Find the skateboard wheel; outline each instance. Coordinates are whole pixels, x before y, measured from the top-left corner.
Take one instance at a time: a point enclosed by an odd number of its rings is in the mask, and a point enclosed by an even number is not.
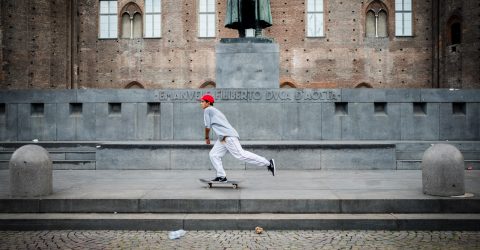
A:
[[[233,186],[233,189],[237,189],[238,187],[235,183]]]
[[[212,184],[210,182],[208,185],[209,188],[212,188]]]

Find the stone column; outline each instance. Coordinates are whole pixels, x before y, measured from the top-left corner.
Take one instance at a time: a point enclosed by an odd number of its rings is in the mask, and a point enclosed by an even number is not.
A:
[[[36,145],[25,145],[16,150],[13,154],[9,163],[10,181],[10,195],[16,197],[31,197],[48,195],[52,193],[52,162],[48,152],[43,147]]]

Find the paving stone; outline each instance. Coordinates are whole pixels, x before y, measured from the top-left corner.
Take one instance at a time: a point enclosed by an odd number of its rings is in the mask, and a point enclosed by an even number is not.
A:
[[[478,249],[480,245],[480,232],[476,231],[366,231],[362,230],[354,231],[267,231],[259,235],[252,231],[237,231],[233,230],[221,231],[188,231],[184,237],[176,240],[168,240],[168,231],[21,231],[0,231],[0,249],[132,249],[264,249],[400,249]]]

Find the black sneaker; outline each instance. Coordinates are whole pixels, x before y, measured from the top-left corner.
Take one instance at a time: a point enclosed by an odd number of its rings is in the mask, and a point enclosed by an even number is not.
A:
[[[219,182],[227,182],[227,178],[225,177],[217,177],[214,179],[210,181]]]
[[[272,175],[275,176],[276,169],[275,164],[275,163],[274,159],[271,159],[270,162],[270,164],[267,168],[268,171],[272,172]]]

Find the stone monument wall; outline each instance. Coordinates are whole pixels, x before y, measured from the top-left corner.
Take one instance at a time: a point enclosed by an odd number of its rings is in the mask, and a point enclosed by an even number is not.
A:
[[[394,140],[399,141],[418,140],[422,141],[437,140],[459,140],[480,141],[480,90],[460,90],[404,89],[370,90],[348,89],[211,89],[210,91],[216,98],[215,106],[224,112],[243,140]],[[43,141],[145,141],[168,140],[203,140],[203,113],[197,99],[208,90],[114,90],[103,90],[19,91],[0,91],[0,141],[30,141],[36,139]]]

